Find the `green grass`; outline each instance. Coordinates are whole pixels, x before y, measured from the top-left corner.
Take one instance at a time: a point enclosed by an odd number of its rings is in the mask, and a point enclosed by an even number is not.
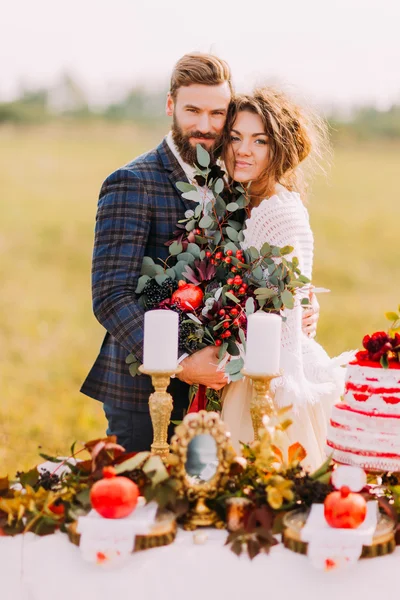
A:
[[[73,441],[90,439],[104,434],[106,424],[101,405],[79,393],[79,388],[97,354],[104,332],[91,313],[90,270],[94,222],[99,186],[108,173],[157,143],[161,137],[160,130],[146,133],[135,127],[106,125],[52,126],[39,128],[0,128],[0,211],[2,216],[0,234],[0,399],[0,475],[28,467],[36,462],[39,444],[46,453],[65,454]],[[359,346],[362,336],[370,330],[385,328],[384,311],[396,309],[400,300],[398,256],[399,204],[397,188],[397,172],[400,161],[400,146],[338,148],[329,180],[321,179],[316,183],[309,208],[316,241],[314,283],[332,289],[332,294],[319,296],[322,310],[318,338],[331,354]]]

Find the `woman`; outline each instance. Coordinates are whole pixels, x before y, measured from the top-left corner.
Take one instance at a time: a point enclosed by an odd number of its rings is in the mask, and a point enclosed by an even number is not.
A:
[[[305,187],[300,165],[312,151],[317,152],[325,129],[316,119],[307,119],[299,107],[284,94],[268,87],[256,91],[253,96],[239,96],[232,104],[227,122],[227,137],[224,153],[226,168],[232,181],[248,184],[251,212],[246,222],[243,248],[254,246],[259,250],[265,242],[282,247],[288,245],[293,246],[302,273],[311,280],[313,260],[313,237],[306,208],[303,203]],[[299,293],[294,310],[284,310],[285,321],[282,326],[281,368],[284,376],[276,381],[275,400],[277,406],[293,405],[290,417],[294,422],[284,435],[283,445],[287,447],[294,442],[300,442],[308,454],[302,465],[308,468],[316,468],[323,462],[327,425],[332,404],[339,399],[343,387],[342,358],[331,360],[320,345],[301,331],[302,309]],[[247,378],[225,386],[222,417],[231,432],[233,445],[238,449],[240,441],[248,443],[254,439],[249,407],[252,394],[251,383]]]

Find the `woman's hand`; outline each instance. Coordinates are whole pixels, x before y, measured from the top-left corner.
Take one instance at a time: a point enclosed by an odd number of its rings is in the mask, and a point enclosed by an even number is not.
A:
[[[319,318],[320,308],[316,295],[311,291],[309,298],[312,305],[308,308],[304,309],[302,319],[302,329],[307,337],[314,338],[316,335],[317,330],[317,326]]]

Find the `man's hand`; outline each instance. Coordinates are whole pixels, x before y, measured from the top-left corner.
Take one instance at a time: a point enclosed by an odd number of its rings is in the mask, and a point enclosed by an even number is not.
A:
[[[313,338],[316,336],[317,327],[319,316],[320,309],[318,301],[314,293],[310,291],[310,298],[311,306],[303,311],[302,324],[302,330],[308,337]]]
[[[218,363],[218,355],[219,349],[215,346],[210,346],[196,352],[192,355],[182,360],[181,364],[183,371],[176,376],[187,384],[202,384],[209,388],[216,390],[222,389],[227,383],[226,374],[222,371],[217,371]]]

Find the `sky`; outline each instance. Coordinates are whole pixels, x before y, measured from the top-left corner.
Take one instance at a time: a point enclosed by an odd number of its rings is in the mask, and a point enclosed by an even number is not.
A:
[[[94,104],[117,99],[128,89],[142,83],[160,88],[168,86],[168,77],[174,64],[184,53],[194,50],[216,53],[230,62],[237,91],[250,91],[254,84],[272,81],[294,89],[313,103],[329,107],[373,104],[383,108],[400,101],[400,0],[164,0],[17,0],[3,0],[0,25],[0,101],[12,99],[21,88],[55,84],[63,72],[68,72],[76,78]]]

